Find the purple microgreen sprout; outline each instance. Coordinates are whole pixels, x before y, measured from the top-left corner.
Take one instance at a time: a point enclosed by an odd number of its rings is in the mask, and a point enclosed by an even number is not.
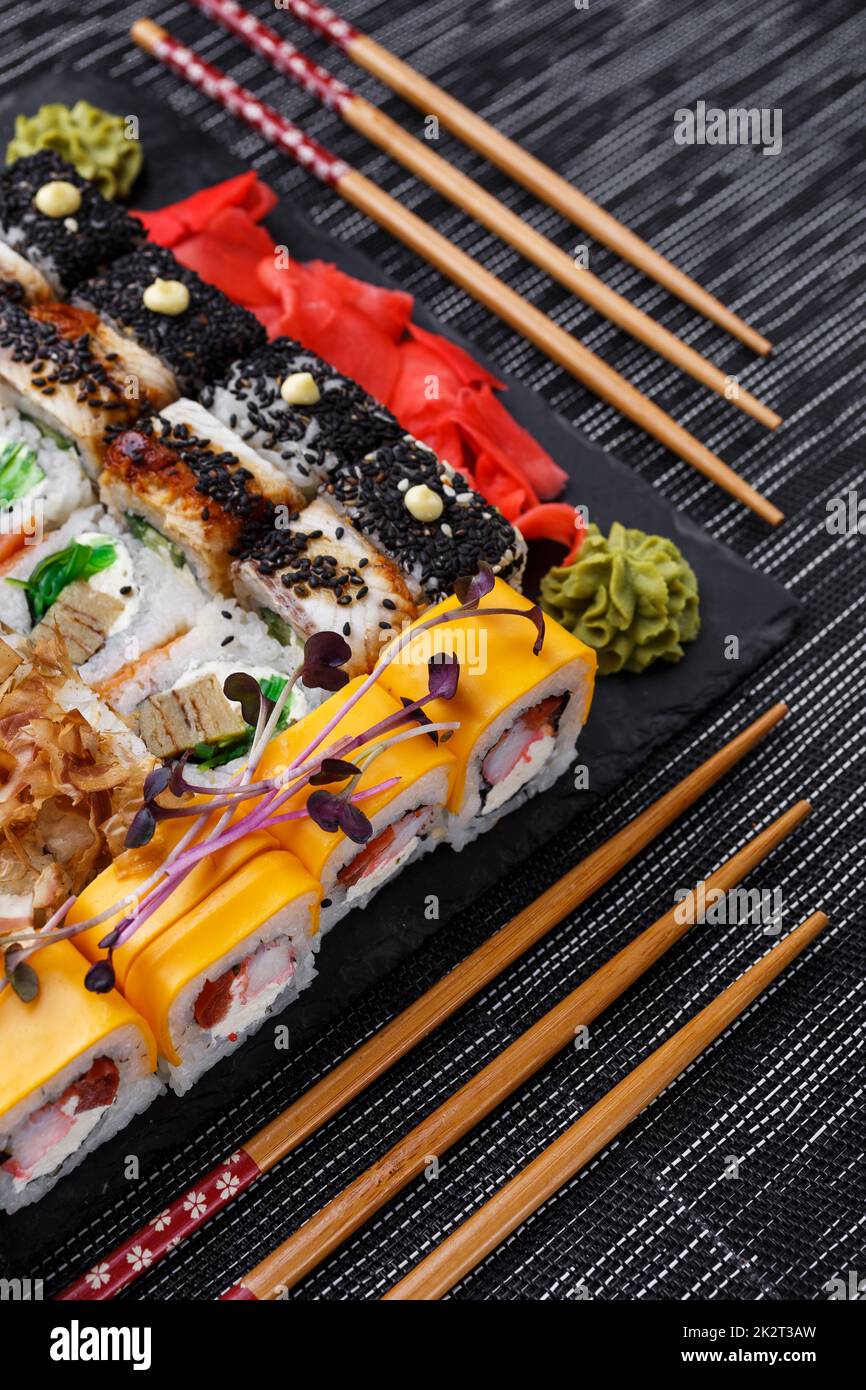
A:
[[[85,988],[92,992],[102,994],[110,992],[115,986],[115,973],[111,960],[108,958],[92,964],[85,977]]]
[[[150,772],[144,782],[143,791],[143,798],[146,803],[154,800],[169,787],[172,776],[172,767],[162,766]]]
[[[145,803],[129,830],[135,843],[148,843],[157,820],[174,815],[190,815],[193,823],[141,886],[98,915],[71,928],[61,925],[74,899],[68,899],[41,931],[17,933],[11,940],[31,943],[18,963],[52,940],[62,939],[131,909],[101,944],[109,950],[128,939],[171,894],[198,860],[260,828],[308,815],[311,800],[324,821],[331,822],[362,844],[368,836],[369,819],[353,804],[395,784],[397,777],[359,793],[353,789],[368,756],[349,764],[345,756],[378,738],[376,753],[414,736],[449,737],[460,722],[431,722],[421,707],[434,698],[453,699],[459,678],[459,665],[453,657],[441,655],[428,664],[428,694],[414,701],[403,701],[403,708],[361,734],[340,738],[317,757],[317,750],[398,655],[418,634],[474,614],[483,598],[494,589],[495,577],[489,566],[482,564],[477,575],[454,584],[459,606],[408,626],[388,647],[373,670],[305,748],[278,776],[256,783],[253,778],[295,683],[300,679],[310,688],[340,690],[349,680],[342,667],[352,654],[348,644],[336,633],[316,633],[305,645],[303,662],[290,677],[276,702],[267,701],[258,685],[255,731],[246,766],[225,787],[213,788],[188,782],[185,755],[169,769],[157,769],[145,784]],[[529,618],[537,630],[532,652],[540,652],[544,638],[544,619],[537,605],[529,608],[484,608],[485,618],[501,615]],[[239,671],[225,694],[239,700],[252,715],[253,678]],[[184,808],[163,808],[156,799],[166,789],[179,796],[194,792],[198,803]],[[303,809],[285,812],[280,808],[308,783],[316,786]],[[339,794],[318,789],[323,774],[331,783],[349,776],[350,782]],[[238,802],[256,796],[257,803],[225,829]],[[197,839],[215,810],[223,812],[216,823]],[[331,775],[336,764],[341,766],[341,777]],[[108,978],[105,972],[94,977],[97,983]]]
[[[354,777],[360,770],[355,764],[341,759],[325,757],[322,761],[319,771],[309,776],[309,784],[316,787],[327,785]]]
[[[258,680],[248,673],[240,671],[231,673],[223,682],[223,692],[228,700],[240,704],[243,717],[246,723],[255,729],[258,724],[263,707],[266,719],[274,703],[264,695]]]
[[[415,702],[410,701],[408,697],[400,696],[406,716],[421,725],[429,726],[425,731],[433,743],[438,746],[440,739],[439,734],[433,730],[433,722],[423,709],[417,708]],[[442,741],[450,737],[450,733],[443,736]]]
[[[39,990],[39,979],[33,967],[26,963],[25,954],[20,945],[14,944],[6,950],[3,961],[5,978],[4,983],[9,983],[17,996],[24,1003],[28,1003],[37,997]]]
[[[454,654],[442,652],[435,655],[428,660],[428,694],[433,698],[439,698],[447,700],[453,699],[457,692],[460,670],[458,658]]]
[[[485,562],[481,560],[476,576],[460,577],[454,582],[454,592],[462,608],[468,610],[477,609],[480,599],[493,590],[495,582],[495,574],[491,567]]]
[[[362,811],[342,794],[333,793],[321,788],[312,792],[307,800],[306,806],[310,818],[326,832],[335,833],[341,829],[347,838],[358,844],[365,844],[372,835],[372,824]]]
[[[148,803],[141,807],[136,813],[130,825],[125,838],[124,844],[127,849],[141,848],[150,842],[155,832],[157,820],[151,805]]]
[[[334,692],[344,687],[349,682],[349,676],[342,668],[352,655],[350,646],[341,635],[330,631],[315,633],[305,643],[303,665],[301,669],[301,679],[304,685],[311,689],[321,689]]]

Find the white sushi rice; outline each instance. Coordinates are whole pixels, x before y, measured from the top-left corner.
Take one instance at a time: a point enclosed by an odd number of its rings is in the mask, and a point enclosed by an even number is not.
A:
[[[459,810],[448,814],[446,828],[448,843],[456,850],[460,850],[536,794],[549,788],[564,774],[574,761],[578,736],[583,724],[583,712],[586,705],[588,676],[584,662],[578,659],[561,668],[529,690],[486,729],[473,750],[467,765],[463,800]],[[551,696],[570,692],[570,697],[562,713],[555,738],[537,741],[528,762],[521,762],[499,786],[490,789],[482,805],[482,765],[487,755],[500,739],[523,714]]]
[[[45,476],[25,496],[7,505],[0,503],[0,535],[3,534],[4,518],[14,518],[16,530],[39,541],[42,530],[53,530],[64,523],[77,508],[87,507],[95,501],[93,486],[84,472],[78,452],[73,443],[64,448],[13,406],[0,403],[0,451],[7,444],[23,444],[34,451],[36,464]]]
[[[311,912],[317,897],[311,893],[297,899],[253,931],[232,950],[214,961],[176,996],[171,1005],[168,1023],[170,1035],[176,1051],[182,1059],[180,1067],[161,1059],[161,1068],[176,1094],[185,1094],[208,1069],[233,1052],[269,1018],[278,1014],[310,984],[315,974]],[[295,956],[294,975],[276,988],[265,989],[246,1006],[212,1030],[201,1029],[194,1016],[195,1003],[208,980],[215,981],[231,968],[242,963],[262,946],[283,938],[289,941]],[[231,1036],[225,1031],[230,1026]]]
[[[414,837],[401,853],[347,890],[337,882],[340,870],[362,852],[363,847],[341,835],[322,872],[323,901],[320,922],[320,937],[324,935],[352,909],[364,909],[380,889],[410,863],[437,847],[445,835],[445,804],[448,793],[448,775],[444,766],[431,770],[396,796],[370,819],[373,828],[371,840],[412,811],[422,807],[434,807],[436,812],[431,825],[424,838]],[[362,801],[357,804],[363,810],[365,805]]]
[[[46,1157],[51,1169],[24,1182],[0,1168],[0,1208],[9,1214],[42,1198],[59,1180],[85,1160],[88,1155],[128,1124],[133,1117],[145,1110],[163,1089],[161,1081],[151,1070],[147,1046],[140,1031],[131,1024],[116,1030],[74,1058],[44,1085],[39,1087],[0,1117],[0,1150],[14,1154],[16,1133],[36,1110],[59,1098],[68,1087],[87,1072],[97,1058],[108,1057],[117,1065],[119,1073],[118,1091],[112,1104],[97,1111],[95,1122],[90,1122],[91,1112],[83,1112],[80,1121]]]
[[[53,256],[43,254],[30,240],[23,227],[0,222],[0,239],[2,246],[0,265],[5,277],[18,281],[25,289],[28,299],[35,301],[44,298],[63,298],[63,288]]]
[[[119,713],[129,716],[144,699],[157,692],[168,690],[203,668],[227,675],[234,671],[247,671],[256,675],[254,669],[289,676],[303,659],[303,648],[299,642],[284,646],[271,637],[259,616],[246,610],[234,600],[219,596],[204,603],[190,629],[169,646],[161,650],[139,669],[112,702]],[[292,699],[293,708],[304,713],[302,688],[295,688]]]
[[[46,537],[41,546],[25,547],[20,557],[0,579],[0,619],[17,632],[29,633],[32,626],[25,590],[4,581],[9,578],[27,579],[41,561],[82,537],[92,542],[98,535],[117,543],[118,559],[114,565],[124,564],[113,578],[130,580],[129,621],[118,622],[101,648],[79,669],[83,678],[96,687],[128,664],[144,660],[148,655],[192,627],[205,599],[188,568],[178,569],[162,552],[153,550],[130,534],[98,505],[77,509],[66,523]],[[116,566],[93,577],[103,589]]]
[[[13,248],[13,240],[20,246],[22,242],[20,230],[6,228],[0,221],[0,278],[18,283],[23,289],[29,302],[35,302],[55,297],[55,289],[37,265],[26,258]]]

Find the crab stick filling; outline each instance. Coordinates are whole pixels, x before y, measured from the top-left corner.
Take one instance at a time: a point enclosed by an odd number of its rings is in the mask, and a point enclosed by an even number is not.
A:
[[[197,997],[194,1007],[194,1020],[203,1029],[232,1040],[246,1025],[259,1017],[275,1000],[280,992],[293,978],[297,967],[296,952],[288,938],[279,938],[261,945],[245,959],[229,968],[213,981],[208,980]]]
[[[366,816],[374,821],[392,801],[429,774],[442,769],[450,786],[456,767],[448,746],[434,744],[428,737],[419,736],[386,748],[366,765],[357,784],[358,794],[381,785],[385,788],[359,802]],[[392,873],[409,852],[408,842],[426,832],[429,827],[416,820],[414,831],[402,815],[359,850],[340,871],[337,882],[350,891],[354,886],[353,874],[366,877],[360,893],[370,892],[382,878],[373,875]],[[294,763],[367,679],[360,676],[274,739],[265,750],[257,775],[263,777],[278,775]],[[342,832],[332,833],[321,828],[310,816],[274,825],[270,833],[295,854],[321,882],[328,878],[328,860],[345,842]],[[360,734],[400,712],[400,704],[376,683],[359,698],[320,747],[322,752],[335,740]],[[284,810],[293,811],[303,808],[311,789],[307,786],[287,801]],[[393,843],[399,828],[407,838],[407,845]],[[368,745],[349,754],[353,759],[362,756]],[[432,822],[436,809],[423,807]]]
[[[568,669],[571,674],[563,679],[563,688],[572,690],[576,667],[582,672],[581,722],[585,722],[591,701],[596,667],[596,653],[548,616],[545,621],[545,636],[540,654],[531,653],[535,633],[525,617],[485,614],[485,609],[531,609],[531,602],[499,578],[474,613],[430,630],[419,624],[417,634],[397,654],[382,674],[381,683],[396,699],[419,699],[427,690],[429,659],[442,655],[455,655],[461,664],[458,692],[450,701],[434,700],[425,706],[425,712],[432,720],[453,720],[459,723],[447,745],[457,764],[448,809],[458,814],[472,789],[467,789],[468,771],[489,730],[503,725],[511,708],[543,683],[548,690],[558,672]],[[488,814],[511,798],[552,755],[557,722],[562,715],[543,698],[536,707],[523,712],[485,754],[483,774],[488,792],[481,809]],[[446,615],[459,605],[455,596],[425,611],[421,624],[433,617]]]
[[[481,768],[481,783],[482,815],[490,814],[504,805],[525,785],[536,776],[549,759],[555,747],[558,725],[570,695],[566,694],[548,697],[522,713],[512,726],[503,733],[484,758]]]
[[[346,898],[350,901],[375,889],[395,874],[430,830],[436,817],[437,807],[423,806],[409,812],[387,827],[365,845],[337,874],[337,883],[346,890]]]
[[[141,1066],[152,1071],[156,1065],[156,1048],[148,1025],[116,990],[96,995],[83,986],[88,961],[66,940],[42,948],[36,960],[40,989],[36,998],[25,1003],[8,987],[0,997],[0,1169],[21,1183],[54,1171],[88,1134],[117,1099],[119,1083],[118,1066],[109,1056],[108,1042],[119,1029],[134,1029],[143,1050]],[[30,1097],[42,1100],[39,1090],[50,1086],[54,1077],[63,1070],[72,1080],[57,1097],[36,1106],[14,1125],[7,1116]]]
[[[318,928],[321,887],[294,857],[282,850],[270,850],[249,859],[209,894],[146,944],[129,967],[124,987],[128,998],[150,1022],[165,1058],[172,1066],[181,1066],[182,1037],[173,1031],[184,1024],[187,1005],[183,1003],[176,1018],[172,1013],[179,998],[191,998],[191,1017],[203,1028],[228,1036],[258,1020],[296,969],[290,940],[312,939]],[[263,927],[274,928],[276,916],[287,913],[267,941],[254,944],[250,938]]]
[[[53,1172],[69,1154],[75,1151],[95,1127],[116,1098],[119,1084],[119,1073],[116,1064],[110,1058],[100,1057],[55,1100],[44,1105],[30,1115],[13,1135],[8,1152],[0,1167],[20,1185]]]

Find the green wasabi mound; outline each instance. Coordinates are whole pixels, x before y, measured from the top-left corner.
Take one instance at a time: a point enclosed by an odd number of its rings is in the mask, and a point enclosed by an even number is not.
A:
[[[672,540],[613,523],[607,539],[595,524],[590,524],[574,564],[551,568],[541,582],[542,608],[598,654],[598,674],[605,675],[622,671],[641,672],[657,661],[678,662],[684,654],[683,644],[695,639],[700,629],[698,583],[694,572]]]
[[[6,159],[8,163],[46,148],[52,149],[74,166],[81,176],[93,182],[104,196],[110,199],[123,198],[129,193],[142,166],[143,156],[140,141],[127,137],[125,118],[105,111],[79,99],[71,108],[58,102],[44,105],[31,117],[20,114],[16,117],[14,137],[7,147]]]

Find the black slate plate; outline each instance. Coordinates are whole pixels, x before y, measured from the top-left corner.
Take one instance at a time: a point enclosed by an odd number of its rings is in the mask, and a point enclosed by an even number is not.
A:
[[[352,914],[328,939],[320,957],[318,979],[286,1014],[295,1040],[320,1029],[422,942],[439,925],[424,916],[425,897],[438,894],[441,921],[453,917],[577,814],[622,783],[652,750],[682,730],[695,716],[726,695],[748,673],[789,637],[797,622],[798,604],[790,594],[675,510],[660,494],[552,412],[537,393],[508,378],[505,402],[514,416],[569,473],[566,500],[585,505],[604,531],[613,520],[674,538],[698,574],[702,604],[702,632],[680,665],[600,680],[590,720],[580,744],[580,761],[589,767],[589,790],[575,792],[567,779],[532,803],[531,815],[515,815],[459,856],[443,848],[411,868],[378,896],[367,912]],[[134,1152],[145,1170],[151,1157],[164,1156],[202,1130],[213,1115],[242,1096],[275,1067],[272,1034],[266,1028],[202,1080],[183,1100],[166,1096],[37,1205],[3,1221],[0,1251],[11,1266],[22,1271],[76,1225],[81,1207],[119,1196],[124,1155]],[[240,163],[189,124],[179,134],[176,114],[134,93],[148,163],[131,199],[138,207],[156,208],[241,171]],[[82,96],[113,111],[126,112],[130,93],[110,81],[59,72],[21,86],[0,102],[0,136],[4,149],[17,111],[31,113],[45,100],[72,102]],[[297,208],[283,202],[267,221],[273,235],[300,259],[329,259],[354,276],[395,287],[363,254],[315,229]],[[416,321],[467,348],[501,378],[500,368],[417,304]],[[725,659],[725,638],[739,638],[739,659]]]

